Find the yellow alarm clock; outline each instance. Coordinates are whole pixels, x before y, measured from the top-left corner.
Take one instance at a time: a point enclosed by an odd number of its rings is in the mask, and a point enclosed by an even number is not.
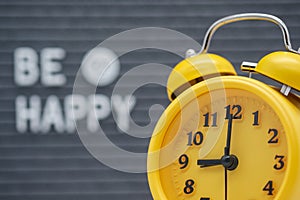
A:
[[[197,200],[296,200],[300,199],[300,98],[290,91],[300,90],[300,53],[292,49],[287,27],[280,19],[272,15],[256,13],[247,13],[229,16],[215,22],[206,33],[201,51],[197,54],[192,55],[178,64],[170,74],[167,87],[168,98],[173,102],[166,108],[157,124],[150,142],[147,161],[149,186],[154,200],[182,200],[186,199]],[[265,20],[274,23],[279,26],[283,34],[284,43],[287,50],[270,53],[262,58],[258,63],[244,62],[241,67],[243,71],[262,74],[282,84],[282,88],[277,88],[249,77],[238,76],[232,64],[224,58],[215,54],[207,53],[212,36],[219,27],[226,24],[243,20]]]

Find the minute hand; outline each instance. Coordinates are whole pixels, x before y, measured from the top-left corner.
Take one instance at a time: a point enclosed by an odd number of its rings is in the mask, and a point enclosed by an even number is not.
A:
[[[224,149],[224,154],[225,156],[229,156],[230,154],[231,137],[232,133],[232,129],[233,117],[231,113],[229,116],[228,122],[227,135],[226,145]]]

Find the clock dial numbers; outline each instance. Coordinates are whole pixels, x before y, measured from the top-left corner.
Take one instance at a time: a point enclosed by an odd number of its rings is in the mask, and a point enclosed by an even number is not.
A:
[[[234,104],[236,105],[229,105],[225,107],[226,113],[225,119],[229,119],[230,115],[232,115],[232,119],[242,119],[242,109],[241,105]]]
[[[187,146],[194,146],[192,145],[198,146],[202,144],[204,139],[204,136],[202,132],[200,131],[197,132],[193,134],[193,132],[190,132],[186,135],[188,135],[188,139]]]
[[[179,164],[181,165],[180,169],[185,169],[188,165],[189,161],[189,157],[185,154],[184,154],[180,156],[178,160]]]
[[[228,106],[224,107],[225,111],[225,119],[229,119],[230,115],[232,115],[232,118],[235,119],[242,119],[242,106],[240,105],[235,104],[233,105],[226,105]],[[204,114],[203,113],[204,120],[203,127],[215,127],[219,126],[217,124],[218,112],[214,112],[212,113],[208,112]],[[255,123],[258,123],[258,112],[259,111],[255,112],[257,116],[256,115]]]
[[[273,167],[275,170],[281,170],[283,169],[285,165],[285,161],[284,160],[285,156],[281,155],[276,155],[274,159],[275,159],[276,163]]]
[[[218,113],[216,112],[212,114],[211,114],[208,112],[202,116],[204,116],[204,123],[203,127],[217,127],[217,117]]]
[[[270,195],[268,196],[273,195],[274,190],[275,190],[273,185],[273,181],[269,180],[271,181],[268,181],[266,185],[263,187],[263,191],[267,192],[267,195]]]
[[[194,187],[195,181],[191,179],[190,179],[185,182],[185,186],[183,190],[185,194],[190,194],[194,192]]]
[[[269,129],[268,134],[271,136],[269,140],[268,141],[269,144],[277,144],[279,141],[278,134],[278,130],[276,129],[271,128],[273,129]]]
[[[251,125],[255,126],[259,126],[259,111],[256,111],[252,113],[253,115],[253,124]]]

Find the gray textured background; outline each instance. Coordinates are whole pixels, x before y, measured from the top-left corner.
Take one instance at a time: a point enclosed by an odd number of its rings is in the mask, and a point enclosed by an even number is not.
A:
[[[300,2],[296,0],[265,0],[243,1],[223,0],[215,1],[205,0],[201,1],[197,0],[186,1],[182,0],[125,0],[121,1],[115,0],[55,0],[51,1],[29,0],[0,0],[0,7],[0,182],[0,200],[61,200],[128,199],[152,199],[147,182],[146,174],[132,174],[120,172],[109,168],[96,161],[84,148],[76,134],[60,134],[53,132],[44,135],[31,133],[19,134],[15,128],[15,118],[14,101],[17,95],[22,94],[28,95],[35,94],[46,97],[52,94],[62,97],[71,93],[75,74],[79,67],[84,54],[105,39],[115,34],[128,29],[149,26],[170,28],[184,33],[201,42],[207,28],[216,20],[227,15],[244,12],[262,12],[276,15],[283,19],[289,28],[291,34],[293,45],[296,49],[300,46],[300,17],[299,12]],[[217,33],[212,44],[211,51],[220,53],[233,62],[237,68],[243,59],[255,61],[267,53],[276,50],[283,48],[280,30],[270,23],[260,22],[245,22],[227,26]],[[13,81],[13,50],[22,46],[29,46],[38,51],[45,47],[62,47],[67,51],[67,57],[63,61],[64,72],[67,76],[69,82],[62,88],[45,88],[38,84],[28,88],[18,88]],[[137,123],[144,125],[149,122],[148,109],[155,102],[166,106],[168,102],[164,88],[156,85],[148,85],[141,88],[136,92],[137,104],[132,114]],[[171,54],[151,50],[130,53],[121,59],[121,75],[136,65],[155,61],[155,62],[173,66],[181,59]],[[127,136],[118,132],[114,122],[111,117],[102,123],[113,142],[125,149],[137,152],[147,152],[148,139],[138,139]],[[101,88],[101,92],[109,95],[113,85],[106,88]],[[148,38],[135,38],[139,40]]]

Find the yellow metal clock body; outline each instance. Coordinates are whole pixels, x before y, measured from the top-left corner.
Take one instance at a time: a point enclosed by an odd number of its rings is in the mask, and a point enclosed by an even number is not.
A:
[[[299,183],[300,175],[299,171],[300,133],[298,126],[300,117],[300,113],[296,103],[298,99],[292,96],[288,99],[276,90],[258,81],[243,77],[233,76],[213,78],[195,85],[183,92],[171,103],[158,123],[150,143],[148,162],[149,173],[148,174],[150,187],[154,198],[162,200],[177,199],[218,200],[227,198],[231,200],[248,199],[296,199],[300,196]],[[237,157],[238,163],[235,169],[227,170],[220,164],[211,166],[199,165],[198,160],[212,160],[221,159],[224,154],[228,130],[228,113],[232,114],[231,154]]]
[[[172,101],[159,120],[155,129],[149,145],[147,165],[148,169],[148,178],[151,192],[155,200],[182,200],[186,199],[199,200],[299,200],[300,193],[300,99],[297,95],[290,93],[291,89],[300,90],[300,53],[292,49],[287,28],[281,20],[274,16],[257,13],[248,13],[229,16],[214,23],[207,32],[200,53],[186,59],[179,63],[170,74],[167,87],[168,98]],[[217,28],[225,24],[243,20],[264,20],[272,22],[279,26],[282,30],[286,51],[273,52],[265,56],[257,63],[243,62],[242,71],[256,72],[275,80],[283,85],[281,91],[260,81],[246,77],[238,76],[230,62],[220,56],[207,53],[211,37]]]

